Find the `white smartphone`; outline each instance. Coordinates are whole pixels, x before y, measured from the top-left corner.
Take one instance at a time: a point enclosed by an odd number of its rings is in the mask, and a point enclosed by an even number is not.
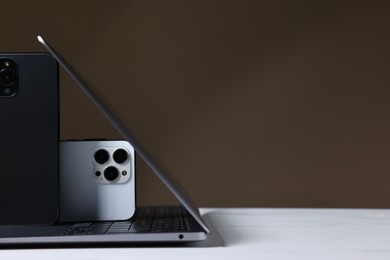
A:
[[[60,141],[60,207],[59,220],[63,222],[74,221],[92,221],[125,220],[131,218],[135,212],[136,206],[135,181],[135,152],[133,147],[127,141],[117,140],[71,140],[71,141]]]

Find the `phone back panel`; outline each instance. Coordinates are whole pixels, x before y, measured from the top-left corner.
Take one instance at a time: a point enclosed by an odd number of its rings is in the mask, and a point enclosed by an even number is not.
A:
[[[126,220],[133,216],[135,209],[135,154],[134,149],[127,141],[113,141],[103,140],[101,141],[64,141],[60,142],[60,221],[94,221],[117,220]],[[105,169],[113,167],[120,169],[120,178],[125,182],[117,181],[110,182],[105,179]],[[128,153],[128,157],[127,162],[121,165],[114,162],[113,156],[113,152],[119,149],[125,149]],[[95,153],[102,149],[109,151],[108,161],[102,164],[98,164],[94,157]],[[126,170],[126,179],[122,176],[124,169]],[[99,170],[100,176],[95,175]]]
[[[55,60],[48,54],[29,53],[0,53],[0,62],[4,63],[1,70],[0,85],[10,85],[12,81],[11,76],[15,77],[15,81],[18,85],[17,91],[11,96],[6,96],[10,91],[8,87],[3,87],[0,100],[0,225],[17,225],[50,224],[56,221],[58,216],[58,148],[59,129],[58,74],[58,66]],[[7,61],[13,61],[18,71],[10,76],[5,71],[9,65]]]

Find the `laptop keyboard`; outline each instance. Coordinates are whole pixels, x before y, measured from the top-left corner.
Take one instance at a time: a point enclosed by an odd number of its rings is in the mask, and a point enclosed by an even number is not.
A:
[[[77,223],[68,228],[62,235],[84,235],[88,234],[92,235],[99,234],[130,233],[143,233],[180,232],[186,232],[190,231],[189,217],[184,207],[180,206],[161,206],[151,207],[139,207],[137,210],[135,215],[132,219],[124,221],[113,221],[95,222]]]

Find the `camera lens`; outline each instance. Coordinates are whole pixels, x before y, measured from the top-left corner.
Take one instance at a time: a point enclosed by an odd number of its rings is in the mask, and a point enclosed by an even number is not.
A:
[[[0,70],[0,83],[4,86],[9,86],[13,85],[16,81],[16,73],[11,69],[7,68]]]
[[[96,151],[94,155],[94,158],[97,163],[102,164],[106,163],[107,162],[109,158],[109,154],[106,150],[102,149],[101,149],[97,151]]]
[[[113,181],[118,178],[119,174],[119,173],[118,169],[112,166],[108,167],[104,170],[104,177],[109,181]]]
[[[127,160],[128,156],[128,152],[127,154],[126,150],[122,149],[118,149],[114,152],[113,157],[114,161],[119,164],[125,163],[124,162]]]

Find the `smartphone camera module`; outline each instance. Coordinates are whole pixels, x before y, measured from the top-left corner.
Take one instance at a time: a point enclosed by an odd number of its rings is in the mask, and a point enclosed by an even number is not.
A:
[[[126,183],[131,180],[132,172],[132,156],[127,148],[123,147],[115,147],[103,146],[105,147],[100,147],[94,152],[93,157],[93,171],[95,180],[99,183],[104,184],[121,184]]]
[[[18,66],[14,60],[7,58],[0,58],[0,97],[10,97],[14,96],[17,92],[19,88],[19,83]]]

